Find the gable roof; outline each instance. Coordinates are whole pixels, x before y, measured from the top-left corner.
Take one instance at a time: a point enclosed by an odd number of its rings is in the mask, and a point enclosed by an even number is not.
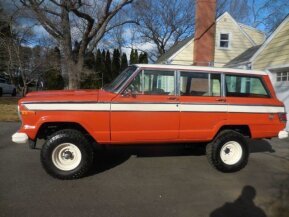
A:
[[[170,61],[170,59],[172,59],[186,47],[194,38],[194,33],[193,35],[183,40],[178,42],[169,49],[169,50],[159,57],[156,63],[161,63],[165,61]],[[224,12],[223,14],[219,16],[216,20],[216,25],[224,16],[228,16],[239,29],[242,34],[247,38],[252,45],[252,46],[256,46],[256,44],[250,36],[242,29],[242,25],[245,27],[249,27],[245,25],[237,22],[236,21],[228,12]],[[262,32],[252,27],[249,28]]]
[[[167,60],[174,55],[178,51],[194,38],[195,37],[191,36],[183,40],[178,42],[174,45],[166,52],[162,55],[160,56],[156,62],[156,63],[160,63]]]
[[[220,20],[225,16],[229,16],[229,17],[233,22],[239,29],[241,33],[243,33],[244,36],[249,40],[252,45],[252,46],[256,46],[256,44],[252,39],[242,28],[240,24],[241,23],[238,23],[227,11],[222,14],[222,15],[217,18],[216,23]]]
[[[238,56],[233,59],[226,64],[225,63],[225,67],[227,67],[239,65],[243,63],[244,64],[249,62],[251,58],[258,50],[261,46],[262,45],[259,45],[249,48]]]
[[[264,42],[266,38],[266,34],[260,30],[257,29],[253,27],[240,23],[237,24],[241,27],[241,31],[242,29],[246,35],[248,35],[249,38],[253,41],[255,45],[259,45],[263,43],[264,43]],[[250,34],[252,33],[247,32],[249,31],[247,30],[252,31],[258,34],[262,35],[263,39],[262,38],[262,43],[257,42],[256,40],[257,39],[253,37],[255,36]]]
[[[257,51],[250,59],[249,61],[251,62],[255,60],[258,55],[265,49],[274,38],[279,32],[288,21],[289,23],[289,13],[281,22],[276,28],[273,32],[262,45]]]

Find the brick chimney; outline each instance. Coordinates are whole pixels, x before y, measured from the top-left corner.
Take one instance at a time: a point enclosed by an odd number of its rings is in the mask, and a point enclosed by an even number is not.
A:
[[[216,18],[216,0],[196,0],[196,6],[195,25],[194,48],[194,54],[193,61],[194,65],[205,66],[212,65],[214,61],[215,41],[215,34],[216,24],[215,26]]]

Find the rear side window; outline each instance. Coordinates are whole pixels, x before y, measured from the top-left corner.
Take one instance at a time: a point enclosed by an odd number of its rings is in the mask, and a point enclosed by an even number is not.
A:
[[[201,73],[197,72],[181,72],[180,77],[180,95],[183,96],[220,96],[221,94],[221,78],[220,74]]]
[[[262,98],[269,97],[269,94],[261,78],[257,77],[244,76],[230,75],[226,75],[225,79],[226,87],[226,96],[229,97],[255,97]]]

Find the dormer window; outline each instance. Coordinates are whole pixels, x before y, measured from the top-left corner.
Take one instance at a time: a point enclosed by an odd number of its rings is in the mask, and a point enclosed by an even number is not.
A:
[[[230,45],[230,40],[229,42],[230,38],[230,34],[228,33],[220,33],[220,36],[219,47],[222,48],[228,49]]]

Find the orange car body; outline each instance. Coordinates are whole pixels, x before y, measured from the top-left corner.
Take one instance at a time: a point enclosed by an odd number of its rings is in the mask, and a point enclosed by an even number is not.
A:
[[[277,98],[268,76],[263,72],[219,68],[153,65],[136,65],[136,72],[127,80],[128,84],[141,70],[161,70],[172,71],[176,74],[181,71],[185,72],[190,71],[201,73],[213,72],[220,75],[224,84],[223,77],[230,75],[252,75],[261,79],[269,93],[267,97],[248,97],[226,96],[226,90],[222,88],[223,93],[219,96],[188,96],[177,93],[168,95],[124,94],[123,90],[116,92],[104,90],[73,90],[36,92],[30,93],[19,101],[19,109],[23,123],[18,133],[25,133],[30,140],[36,140],[40,128],[47,123],[76,123],[86,130],[95,141],[100,144],[121,144],[181,142],[207,142],[212,140],[222,127],[247,126],[253,139],[277,137],[279,132],[285,128],[286,120],[280,119],[285,113],[284,105]]]

